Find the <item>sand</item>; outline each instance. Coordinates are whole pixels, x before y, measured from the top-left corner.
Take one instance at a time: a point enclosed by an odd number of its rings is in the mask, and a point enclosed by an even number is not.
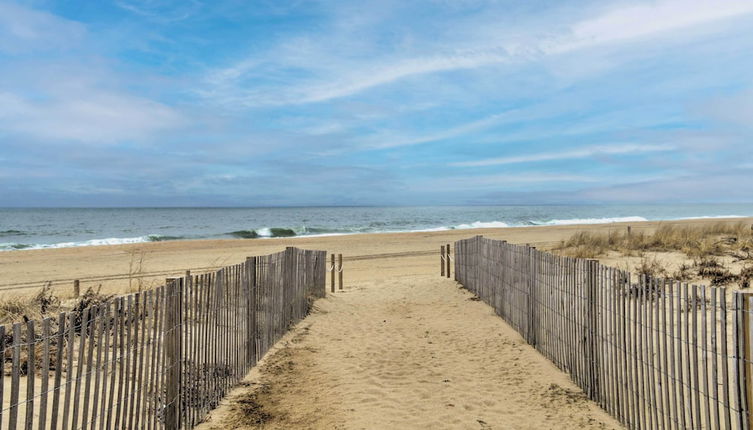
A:
[[[599,429],[621,428],[618,423],[592,402],[566,376],[540,355],[485,305],[450,280],[435,275],[406,276],[359,282],[316,303],[316,310],[281,341],[257,369],[250,374],[243,387],[235,390],[200,428],[204,430],[238,428],[292,429],[554,429],[566,428]]]
[[[70,294],[72,279],[82,279],[82,287],[101,285],[104,292],[120,293],[139,288],[157,284],[170,274],[237,263],[249,255],[262,255],[291,246],[345,254],[345,290],[316,302],[314,312],[289,333],[218,410],[202,428],[343,428],[503,428],[619,428],[618,424],[586,397],[566,376],[529,346],[486,305],[475,300],[452,280],[439,278],[438,246],[478,234],[548,249],[581,230],[602,231],[627,228],[627,223],[618,224],[446,231],[440,232],[337,236],[295,239],[182,241],[115,246],[0,252],[2,297],[33,292],[44,280],[56,280],[55,291],[62,295]],[[635,232],[654,230],[661,222],[629,223]],[[601,262],[616,265],[625,263],[621,256],[607,256]],[[700,225],[721,220],[691,220],[670,224]]]
[[[375,234],[279,239],[247,239],[174,241],[124,245],[0,252],[0,293],[4,298],[14,294],[28,295],[36,290],[47,281],[52,281],[56,293],[62,296],[71,295],[73,279],[81,279],[81,289],[102,287],[103,292],[122,293],[156,285],[164,281],[165,277],[182,273],[189,269],[199,273],[201,268],[218,267],[239,262],[251,255],[261,255],[279,251],[286,246],[295,246],[307,249],[320,249],[343,254],[348,262],[347,279],[353,281],[369,280],[376,276],[398,276],[431,272],[439,264],[436,254],[441,245],[478,234],[497,239],[505,239],[513,243],[529,243],[544,250],[582,230],[599,231],[624,230],[628,224],[637,232],[654,230],[661,222],[644,222],[592,225],[547,226],[494,229],[457,230],[421,233]],[[699,225],[718,222],[753,222],[753,218],[746,219],[694,220],[663,222],[680,225]],[[394,253],[408,254],[386,260],[377,273],[370,259],[350,260],[356,257],[370,256],[375,257]],[[602,259],[605,264],[617,264],[622,258],[616,256]]]

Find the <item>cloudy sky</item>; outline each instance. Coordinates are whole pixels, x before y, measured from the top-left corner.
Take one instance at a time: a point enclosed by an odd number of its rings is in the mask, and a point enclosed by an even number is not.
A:
[[[209,1],[191,0],[52,1],[0,2],[0,206],[226,205],[441,204],[625,202],[752,202],[753,190],[753,0],[570,1],[440,0],[412,1]]]

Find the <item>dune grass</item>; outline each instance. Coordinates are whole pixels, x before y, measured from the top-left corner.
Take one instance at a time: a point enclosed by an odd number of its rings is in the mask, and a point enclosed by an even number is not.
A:
[[[628,255],[639,255],[644,252],[682,252],[691,258],[728,255],[740,260],[753,260],[753,231],[750,225],[742,222],[733,224],[725,223],[711,224],[703,227],[662,225],[652,233],[635,232],[630,234],[625,230],[614,230],[607,233],[578,232],[560,245],[555,250],[567,255],[580,258],[594,258],[612,251],[619,252]]]
[[[656,278],[669,278],[684,282],[697,278],[708,280],[711,285],[717,286],[738,284],[740,288],[748,288],[753,281],[753,229],[750,224],[740,222],[733,224],[721,222],[700,227],[692,226],[660,225],[653,233],[628,233],[627,229],[605,233],[578,232],[553,250],[558,253],[578,258],[595,258],[615,252],[627,256],[642,257],[635,269],[636,274]],[[677,269],[671,272],[656,258],[656,253],[668,253],[679,252],[684,254],[691,262],[681,264]],[[742,263],[742,268],[736,269],[734,274],[726,264],[724,260]]]
[[[28,320],[40,320],[46,317],[55,317],[58,312],[75,312],[77,321],[85,308],[103,303],[110,299],[114,295],[101,294],[101,285],[96,289],[89,287],[77,298],[67,300],[56,296],[49,283],[37,293],[29,296],[13,296],[0,300],[0,325]]]

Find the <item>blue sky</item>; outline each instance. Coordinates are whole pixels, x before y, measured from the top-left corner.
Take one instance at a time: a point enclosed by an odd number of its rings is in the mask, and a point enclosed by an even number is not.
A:
[[[423,204],[615,203],[650,202],[752,202],[753,194],[753,2],[746,0],[569,1],[439,0],[415,1],[205,1],[193,0],[52,1],[0,2],[0,206],[77,206]]]

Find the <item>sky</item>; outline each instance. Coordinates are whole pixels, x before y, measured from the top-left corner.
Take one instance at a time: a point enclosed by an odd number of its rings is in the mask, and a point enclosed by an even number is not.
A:
[[[344,1],[220,0],[0,1],[0,206],[241,206],[753,202],[753,2],[749,0],[515,1],[498,0]]]

